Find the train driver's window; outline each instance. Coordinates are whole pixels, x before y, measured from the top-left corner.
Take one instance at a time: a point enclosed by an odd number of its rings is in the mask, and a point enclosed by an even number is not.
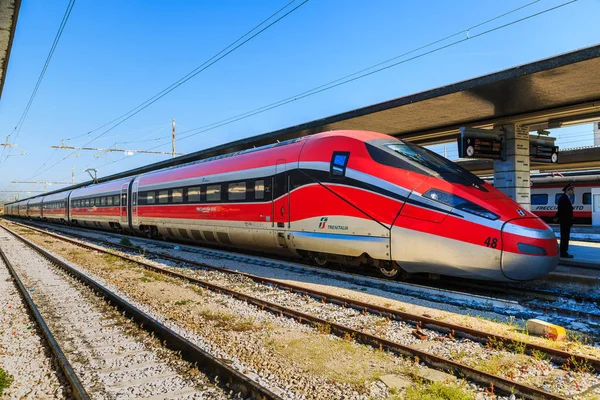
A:
[[[158,201],[160,204],[164,204],[168,203],[168,190],[160,190],[158,194]]]
[[[264,184],[264,180],[256,180],[254,186],[255,200],[259,200],[264,199],[264,190],[265,192]]]
[[[588,193],[583,193],[582,202],[582,204],[586,204],[587,205],[591,204],[591,192],[586,192]]]
[[[183,189],[172,189],[172,202],[175,203],[182,203],[183,201]]]
[[[548,194],[532,194],[531,197],[531,205],[546,205],[548,202]]]
[[[187,193],[187,201],[190,202],[199,202],[200,200],[200,187],[189,187]]]
[[[207,202],[214,201],[220,201],[221,197],[220,191],[221,189],[221,185],[211,185],[206,187],[206,198]]]
[[[334,152],[331,160],[330,171],[331,175],[335,176],[339,176],[341,177],[345,176],[346,168],[348,161],[350,152]]]

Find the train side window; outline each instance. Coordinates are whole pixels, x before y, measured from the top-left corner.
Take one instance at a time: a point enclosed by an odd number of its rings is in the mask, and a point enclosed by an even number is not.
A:
[[[220,201],[221,197],[221,185],[208,185],[206,189],[206,200],[207,202],[216,201]]]
[[[85,207],[89,207],[90,205],[90,199],[85,199]]]
[[[105,197],[101,197],[101,204],[100,202],[101,206],[106,206],[106,202],[107,198]]]
[[[331,175],[335,176],[339,176],[341,177],[345,176],[346,168],[349,158],[350,152],[334,152],[332,156],[330,167],[330,171]]]
[[[532,194],[531,197],[531,205],[546,205],[548,202],[548,194]]]
[[[112,196],[108,196],[107,199],[107,206],[112,206],[113,204],[113,198]]]
[[[114,197],[113,195],[113,205],[117,206],[120,205],[119,199],[119,195],[115,195]]]
[[[168,203],[168,190],[162,190],[158,192],[158,200],[159,204],[164,204]]]
[[[256,180],[254,184],[254,196],[255,200],[259,200],[264,199],[264,195],[265,189],[264,180]]]
[[[172,202],[175,203],[182,203],[183,201],[183,189],[172,189]]]
[[[187,191],[187,201],[190,202],[200,202],[200,187],[189,187]]]
[[[561,199],[562,194],[563,193],[559,193],[555,195],[555,204],[556,206],[559,202],[560,197]]]
[[[244,182],[237,182],[233,183],[228,184],[228,200],[245,200],[246,196],[246,183]]]
[[[155,204],[155,192],[153,191],[146,193],[146,204]]]
[[[586,192],[588,193],[583,193],[582,202],[582,204],[586,204],[587,205],[591,204],[591,192]]]

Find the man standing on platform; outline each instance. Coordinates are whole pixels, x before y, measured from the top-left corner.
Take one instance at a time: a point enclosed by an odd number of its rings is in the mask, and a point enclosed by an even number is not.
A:
[[[563,193],[558,202],[558,210],[556,216],[560,224],[560,257],[567,258],[573,258],[573,255],[569,254],[568,251],[570,236],[570,231],[573,224],[573,206],[570,198],[573,197],[574,191],[574,187],[569,183],[562,189],[564,193]]]

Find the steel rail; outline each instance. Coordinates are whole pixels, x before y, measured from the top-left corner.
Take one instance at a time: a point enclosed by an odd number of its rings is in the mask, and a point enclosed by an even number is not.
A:
[[[590,298],[579,294],[554,292],[549,290],[539,289],[532,289],[522,288],[509,284],[502,284],[494,287],[492,290],[499,293],[518,296],[523,296],[524,290],[528,295],[530,294],[541,300],[550,301],[555,301],[561,298],[572,300],[578,302],[588,302],[600,305],[600,298]],[[449,280],[439,284],[431,285],[429,286],[449,290],[455,290],[466,291],[472,289],[483,291],[490,293],[490,287],[482,283],[474,282],[459,282],[455,280]]]
[[[99,247],[85,244],[34,228],[35,230],[86,248],[111,254],[140,265],[152,271],[181,279],[220,294],[225,294],[253,305],[280,316],[285,316],[298,322],[314,326],[328,326],[332,333],[344,338],[348,335],[358,342],[406,356],[415,357],[434,368],[443,370],[460,377],[466,377],[484,387],[492,386],[497,390],[507,395],[514,394],[529,399],[540,399],[563,400],[567,398],[524,384],[512,381],[414,348],[364,332],[360,331],[307,314],[217,285],[158,267],[134,258],[109,251]],[[274,285],[280,288],[284,287],[299,293],[307,293],[306,289],[295,290],[278,282]],[[368,312],[369,308],[384,308],[361,303],[366,305],[363,309]],[[187,260],[177,259],[178,262],[188,262]],[[322,298],[327,301],[333,296]],[[348,303],[348,299],[340,298]],[[29,242],[24,237],[20,239]],[[384,310],[394,312],[393,310],[386,309]],[[18,237],[17,233],[12,233]]]
[[[283,290],[290,290],[296,293],[310,296],[318,300],[352,308],[384,317],[402,321],[407,321],[445,333],[454,332],[454,336],[476,339],[482,343],[488,343],[490,339],[511,346],[517,345],[521,346],[525,345],[525,352],[530,355],[534,351],[540,351],[552,357],[553,361],[560,364],[569,361],[584,365],[589,365],[594,368],[595,372],[600,373],[600,359],[570,353],[565,351],[531,343],[522,342],[508,337],[438,320],[367,303],[311,289],[274,279],[266,278],[243,272],[232,270],[203,263],[176,257],[160,252],[141,250],[137,248],[123,245],[74,233],[67,233],[69,235],[92,241],[99,242],[106,245],[145,255],[150,255],[179,263],[183,263],[206,269],[245,277],[257,283],[270,285]],[[17,225],[34,230],[88,249],[99,251],[107,251],[102,248],[37,228],[18,223],[12,222]],[[159,268],[145,262],[122,254],[109,252],[111,254],[148,267],[152,269]],[[194,280],[194,278],[164,269],[166,273],[188,280]]]
[[[560,298],[581,302],[589,302],[599,307],[600,301],[597,299],[589,299],[581,295],[555,293],[538,289],[519,289],[514,287],[500,286],[496,286],[492,289],[481,284],[469,282],[453,282],[426,284],[428,287],[446,290],[459,291],[468,294],[472,293],[468,290],[486,291],[486,295],[497,294],[508,296],[512,295],[522,297],[525,295],[531,295],[536,298],[532,300],[518,299],[514,300],[521,306],[540,311],[561,312],[564,316],[581,318],[585,318],[588,322],[595,321],[596,325],[600,323],[600,314],[566,308],[557,307],[549,304],[537,303],[534,301],[556,301]]]
[[[181,336],[155,319],[145,313],[105,287],[84,274],[78,271],[35,244],[4,226],[0,225],[5,230],[47,259],[87,285],[103,298],[125,313],[125,315],[133,320],[145,330],[152,333],[161,340],[165,346],[172,350],[180,352],[182,358],[191,363],[196,363],[197,367],[202,369],[210,374],[218,376],[221,382],[226,382],[230,390],[238,391],[257,400],[282,400],[282,398],[253,380],[247,377]]]
[[[2,248],[0,248],[0,257],[6,265],[21,295],[25,302],[30,313],[43,335],[48,345],[55,357],[63,373],[71,387],[71,393],[77,400],[89,400],[90,398],[83,386],[77,375],[73,369],[43,318],[28,292]]]

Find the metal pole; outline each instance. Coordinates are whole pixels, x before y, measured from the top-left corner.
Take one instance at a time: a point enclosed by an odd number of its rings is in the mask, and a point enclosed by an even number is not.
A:
[[[173,117],[172,122],[172,158],[176,157],[175,156],[176,147],[175,138],[175,120]]]

